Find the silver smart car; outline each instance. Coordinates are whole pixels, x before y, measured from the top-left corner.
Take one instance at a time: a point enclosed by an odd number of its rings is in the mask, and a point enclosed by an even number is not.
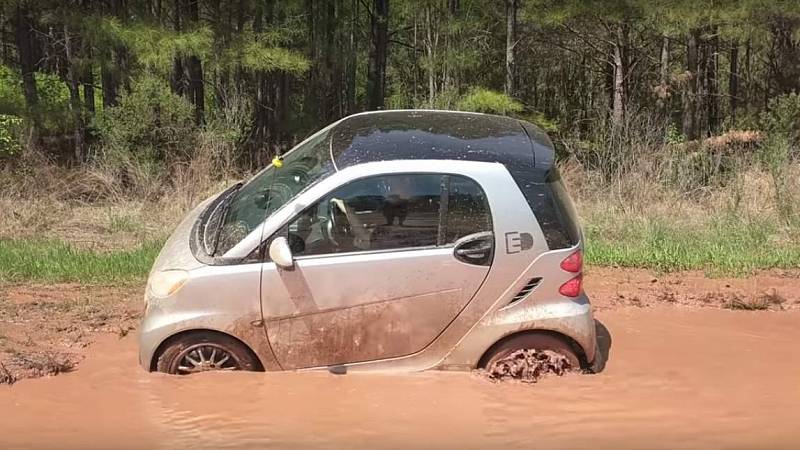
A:
[[[176,229],[156,260],[147,284],[144,315],[140,330],[140,363],[146,370],[182,374],[211,370],[419,370],[430,369],[467,370],[485,366],[517,349],[553,350],[566,356],[575,368],[590,369],[596,358],[595,326],[589,301],[582,289],[582,237],[573,206],[555,168],[553,147],[546,135],[530,123],[506,117],[461,112],[409,110],[365,113],[347,117],[314,134],[247,182],[237,184],[200,204]]]

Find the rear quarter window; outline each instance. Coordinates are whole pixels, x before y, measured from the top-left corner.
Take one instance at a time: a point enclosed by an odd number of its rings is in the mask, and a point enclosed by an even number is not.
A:
[[[534,181],[535,177],[530,173],[524,171],[512,172],[514,178],[527,201],[538,222],[550,250],[568,248],[579,244],[581,236],[580,228],[574,206],[557,170],[552,168],[543,181]]]
[[[559,176],[557,179],[552,181],[548,181],[552,194],[554,206],[559,223],[570,247],[578,244],[580,240],[581,235],[579,222],[576,210],[563,182]]]
[[[445,239],[445,243],[453,243],[464,236],[492,230],[492,221],[487,199],[483,190],[475,181],[461,176],[449,176],[448,193],[448,200]]]

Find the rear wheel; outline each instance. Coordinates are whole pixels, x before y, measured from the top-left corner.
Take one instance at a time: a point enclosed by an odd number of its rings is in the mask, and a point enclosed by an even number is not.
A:
[[[529,333],[518,335],[502,341],[493,348],[489,350],[482,360],[481,368],[487,369],[491,369],[496,362],[504,358],[515,351],[530,349],[541,351],[548,350],[562,355],[569,361],[571,370],[577,370],[581,367],[579,358],[575,351],[569,343],[562,339],[552,335],[546,334]]]
[[[247,347],[237,340],[227,335],[210,332],[197,332],[178,336],[168,343],[157,359],[156,370],[162,372],[173,374],[184,375],[208,371],[229,371],[240,370],[253,371],[260,370],[260,365],[257,359]]]

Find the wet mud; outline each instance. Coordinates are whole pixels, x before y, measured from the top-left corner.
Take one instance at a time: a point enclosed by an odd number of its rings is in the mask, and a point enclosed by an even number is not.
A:
[[[601,310],[596,316],[608,333],[603,342],[608,358],[605,370],[595,375],[572,374],[543,377],[537,384],[494,383],[470,373],[428,372],[401,375],[354,373],[339,376],[327,373],[207,373],[186,377],[145,373],[136,364],[136,339],[109,333],[100,335],[88,349],[85,359],[73,372],[34,380],[22,380],[11,386],[0,386],[0,448],[356,448],[529,448],[533,441],[540,448],[795,448],[800,440],[800,382],[800,325],[800,311],[749,311],[674,306],[622,307]]]
[[[566,357],[558,353],[548,350],[539,351],[534,349],[524,349],[515,351],[504,357],[497,360],[486,370],[486,374],[491,381],[520,381],[526,383],[535,383],[545,376],[550,374],[561,376],[574,369]]]

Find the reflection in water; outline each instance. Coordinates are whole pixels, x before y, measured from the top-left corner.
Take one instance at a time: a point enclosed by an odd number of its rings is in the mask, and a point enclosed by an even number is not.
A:
[[[303,447],[326,448],[356,447],[379,448],[484,448],[502,445],[550,447],[613,446],[621,444],[649,447],[777,447],[797,443],[800,357],[795,350],[800,334],[799,313],[737,312],[719,310],[643,309],[636,308],[601,313],[600,318],[614,336],[612,354],[605,371],[598,375],[576,375],[546,379],[533,386],[510,383],[493,384],[474,374],[431,372],[403,375],[369,374],[332,375],[326,372],[302,373],[206,373],[183,378],[142,372],[135,363],[135,339],[103,338],[93,346],[91,356],[73,373],[48,379],[24,381],[10,388],[0,386],[0,447],[102,448],[189,447],[196,448]]]

